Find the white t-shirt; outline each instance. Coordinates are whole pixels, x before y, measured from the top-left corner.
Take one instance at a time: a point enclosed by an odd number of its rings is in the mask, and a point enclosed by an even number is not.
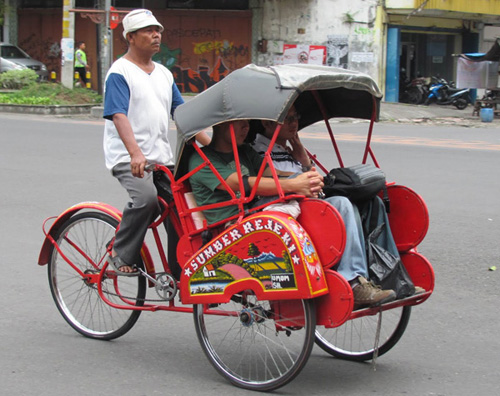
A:
[[[302,173],[302,165],[292,157],[292,155],[283,147],[279,144],[275,143],[271,152],[271,158],[273,162],[275,169],[280,171],[296,173]],[[268,148],[270,144],[270,139],[265,136],[261,134],[257,134],[254,143],[253,141],[252,147],[263,157]]]
[[[171,72],[161,64],[155,63],[154,71],[149,74],[130,61],[121,58],[114,62],[107,74],[104,93],[104,111],[105,125],[103,142],[106,166],[110,170],[119,163],[129,163],[131,159],[112,121],[112,116],[117,113],[123,113],[128,117],[137,142],[142,152],[149,163],[156,163],[168,165],[173,163],[172,149],[168,140],[169,116],[183,100],[176,86]]]

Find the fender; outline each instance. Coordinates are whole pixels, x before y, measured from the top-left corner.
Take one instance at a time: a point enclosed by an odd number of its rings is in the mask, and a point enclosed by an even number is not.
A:
[[[58,216],[55,219],[48,232],[44,232],[46,236],[43,243],[39,256],[38,263],[40,265],[45,265],[48,263],[52,246],[54,240],[53,238],[65,222],[71,217],[81,210],[91,210],[105,213],[119,221],[121,220],[122,214],[119,210],[107,204],[98,202],[82,202],[70,207]],[[149,249],[145,243],[142,244],[141,254],[147,273],[155,273],[154,264]],[[54,217],[50,217],[43,223],[45,224],[49,220]]]
[[[259,299],[273,300],[314,298],[328,293],[328,286],[319,256],[311,238],[301,225],[292,216],[279,212],[266,211],[253,214],[227,229],[199,250],[186,262],[181,277],[181,298],[183,304],[221,303],[230,301],[231,296],[244,290],[251,289]]]

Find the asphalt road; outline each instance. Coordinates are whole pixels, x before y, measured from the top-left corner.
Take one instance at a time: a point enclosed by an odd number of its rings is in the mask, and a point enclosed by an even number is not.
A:
[[[215,372],[206,359],[198,343],[191,315],[170,313],[144,313],[131,331],[113,342],[100,342],[82,337],[69,327],[59,314],[51,298],[45,268],[36,264],[43,237],[41,227],[43,220],[80,201],[103,201],[120,208],[126,203],[126,195],[104,167],[102,151],[102,122],[98,120],[71,119],[0,114],[1,229],[0,250],[3,275],[0,279],[0,293],[2,304],[0,327],[0,382],[3,395],[148,395],[163,394],[242,395],[251,393],[231,386]],[[500,177],[500,129],[495,125],[480,128],[382,123],[376,126],[373,147],[387,178],[409,186],[421,194],[428,204],[431,220],[429,232],[419,249],[433,264],[436,272],[436,291],[426,303],[414,308],[409,326],[400,342],[388,353],[377,360],[376,371],[371,364],[351,363],[333,359],[316,346],[302,374],[291,383],[274,393],[286,395],[459,395],[498,395],[500,346],[499,299],[500,295]],[[346,164],[360,162],[366,123],[338,123],[333,126]],[[323,128],[313,127],[302,133],[307,146],[322,157],[326,156]],[[332,159],[325,161],[329,167],[337,165]],[[499,267],[498,271],[488,271],[493,264]]]

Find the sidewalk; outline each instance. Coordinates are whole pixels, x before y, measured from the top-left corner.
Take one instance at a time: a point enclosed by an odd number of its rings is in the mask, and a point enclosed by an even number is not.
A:
[[[450,125],[468,127],[487,127],[496,126],[500,127],[500,118],[496,118],[490,123],[481,122],[480,116],[473,116],[472,113],[473,108],[470,104],[465,110],[459,110],[452,106],[442,106],[434,104],[428,106],[397,103],[381,102],[381,106],[379,122],[388,122],[418,124],[433,124]],[[102,107],[94,107],[92,110],[92,117],[102,118]],[[185,101],[189,101],[194,96],[183,96]],[[339,119],[339,122],[344,122],[348,119]]]
[[[473,107],[470,104],[465,110],[459,110],[450,105],[442,106],[434,104],[428,106],[397,103],[381,102],[381,106],[379,122],[389,122],[419,124],[443,124],[468,127],[500,127],[500,118],[496,118],[490,123],[481,122],[480,116],[472,116]],[[98,119],[102,119],[103,111],[103,107],[87,105],[83,106],[37,106],[15,105],[0,105],[0,112],[69,116],[88,117]],[[194,97],[186,95],[182,97],[187,101]],[[339,119],[339,122],[345,122],[346,119]]]
[[[459,110],[451,105],[444,106],[433,104],[428,106],[418,105],[413,105],[402,103],[381,102],[380,121],[391,121],[408,122],[412,120],[431,120],[448,118],[461,119],[481,122],[480,117],[472,115],[473,108],[470,104],[465,110]]]

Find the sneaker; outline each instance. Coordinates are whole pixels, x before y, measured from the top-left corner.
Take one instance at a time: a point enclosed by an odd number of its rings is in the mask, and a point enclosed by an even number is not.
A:
[[[358,284],[353,287],[354,301],[354,310],[363,307],[369,307],[376,306],[380,305],[384,303],[390,302],[396,299],[396,295],[395,291],[391,290],[382,290],[380,286],[374,284],[363,277],[357,277]]]

